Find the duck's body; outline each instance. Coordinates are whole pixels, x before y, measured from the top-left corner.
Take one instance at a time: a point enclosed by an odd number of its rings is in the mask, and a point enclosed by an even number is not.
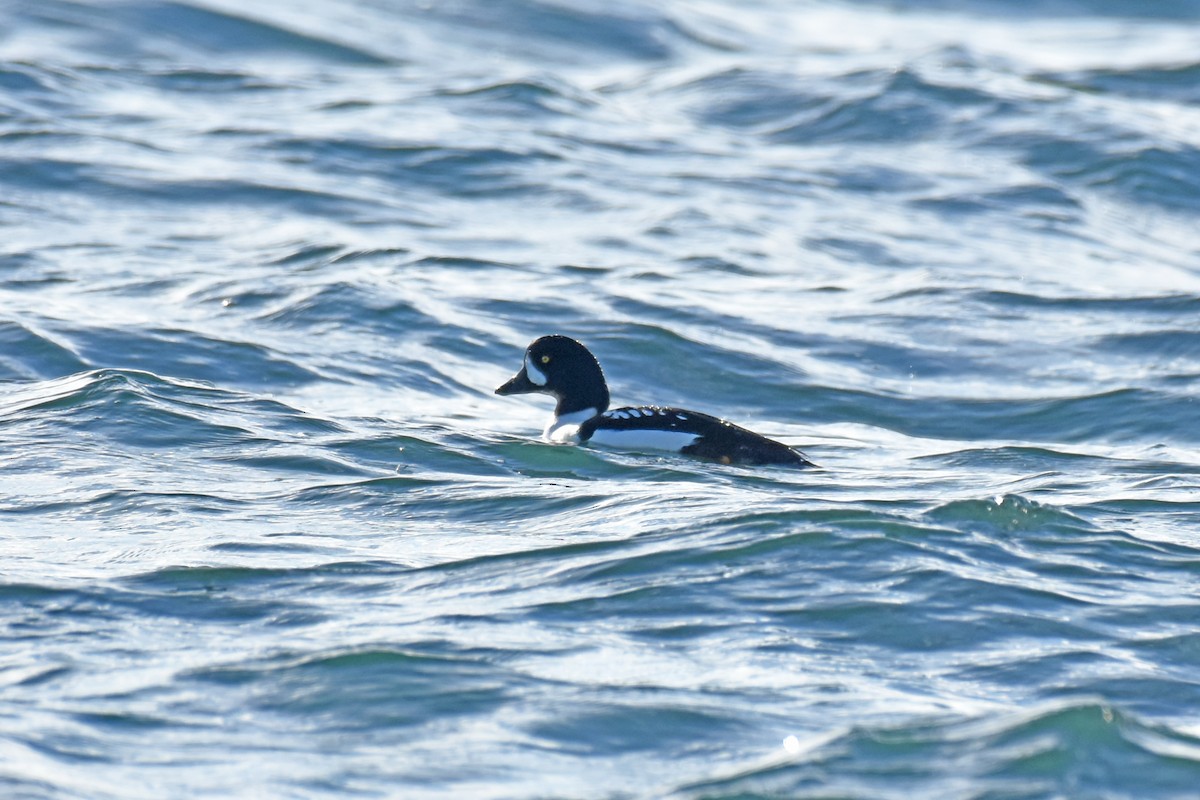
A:
[[[496,394],[545,393],[557,399],[554,417],[544,433],[545,440],[562,443],[593,443],[615,448],[637,450],[665,450],[730,464],[814,466],[803,454],[786,445],[707,414],[659,406],[638,406],[608,410],[610,398],[603,372],[594,356],[580,343],[565,336],[554,335],[538,338],[527,348],[523,367],[515,376],[496,390]]]

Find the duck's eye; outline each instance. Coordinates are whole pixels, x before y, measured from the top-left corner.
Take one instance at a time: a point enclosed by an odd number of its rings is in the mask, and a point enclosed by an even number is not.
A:
[[[545,355],[541,356],[540,360],[542,364],[547,364],[551,361],[551,357],[548,355]]]

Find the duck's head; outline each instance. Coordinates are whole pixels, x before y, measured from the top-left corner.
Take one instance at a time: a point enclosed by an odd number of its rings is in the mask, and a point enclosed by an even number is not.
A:
[[[604,412],[609,406],[609,392],[599,363],[589,350],[577,341],[563,335],[549,335],[537,339],[526,348],[523,366],[511,379],[496,389],[495,393],[502,396],[530,393],[541,393],[553,396],[558,401],[555,413],[558,417],[588,409],[595,409],[596,414]]]

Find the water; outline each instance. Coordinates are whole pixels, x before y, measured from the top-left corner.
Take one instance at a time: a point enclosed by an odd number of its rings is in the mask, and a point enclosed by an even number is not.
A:
[[[222,0],[9,0],[0,9],[0,791],[11,798],[301,797],[1046,798],[1194,797],[1200,782],[1200,403],[1200,60],[1200,2],[965,2],[406,2],[303,0],[253,6]],[[492,396],[533,337],[553,331],[585,340],[604,363],[617,403],[666,403],[715,413],[803,448],[824,470],[753,469],[538,443],[549,402]]]

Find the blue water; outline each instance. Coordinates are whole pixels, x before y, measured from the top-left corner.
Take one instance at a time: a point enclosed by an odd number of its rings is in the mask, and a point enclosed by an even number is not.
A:
[[[1200,789],[1200,2],[712,0],[458,0],[452,1],[14,0],[0,5],[0,795],[6,798],[329,797],[479,798],[1184,798]],[[678,458],[541,444],[548,399],[494,397],[532,337],[553,331],[584,340],[604,363],[617,404],[665,403],[717,414],[805,449],[822,471],[727,467]]]

